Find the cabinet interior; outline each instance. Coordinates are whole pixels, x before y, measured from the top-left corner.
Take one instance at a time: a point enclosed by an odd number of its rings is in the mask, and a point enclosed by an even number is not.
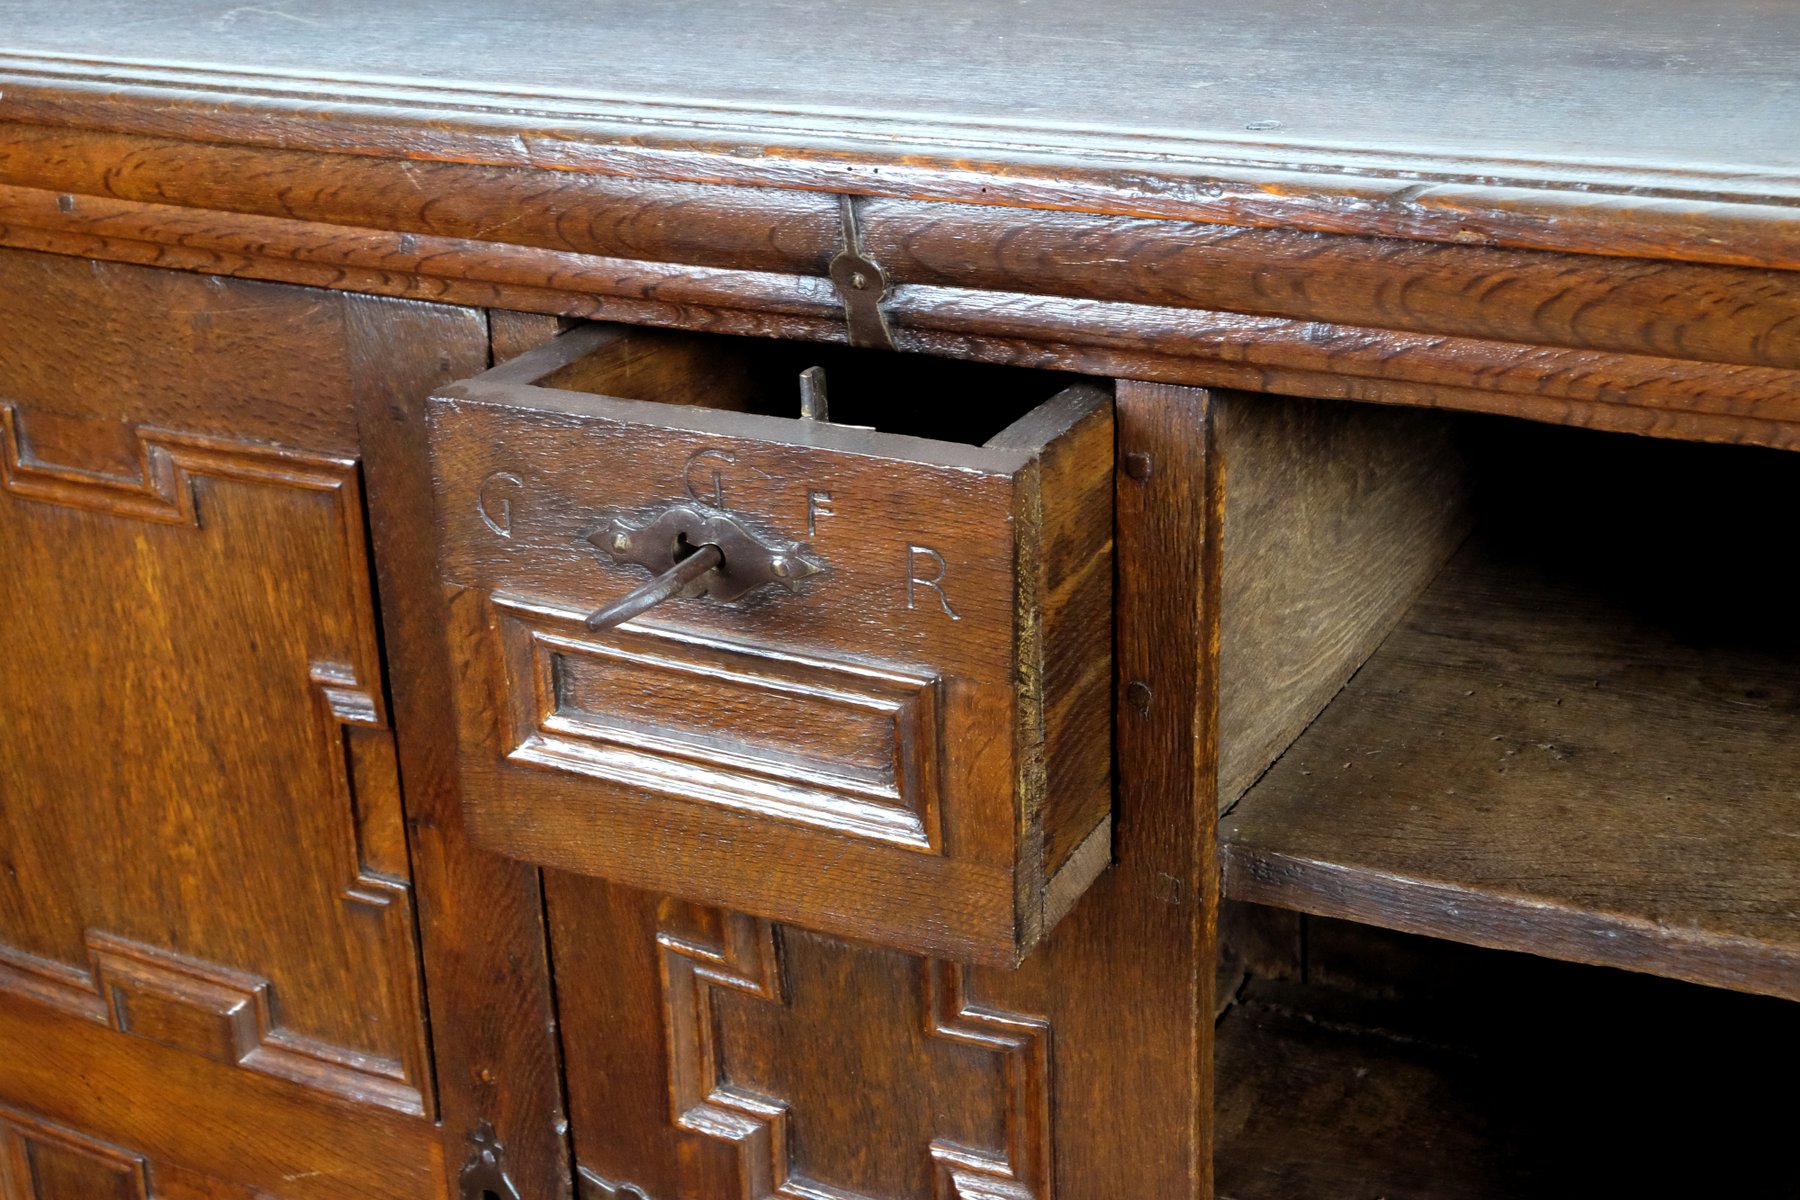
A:
[[[1780,553],[1800,474],[1789,457],[1767,450],[1658,441],[1481,417],[1441,421],[1461,473],[1450,486],[1414,489],[1415,513],[1365,513],[1351,488],[1335,521],[1372,539],[1359,565],[1310,554],[1304,524],[1278,534],[1244,501],[1234,550],[1231,488],[1258,489],[1227,474],[1224,622],[1255,630],[1285,621],[1346,676],[1339,689],[1269,670],[1257,681],[1221,661],[1220,854],[1226,896],[1217,1069],[1220,1196],[1337,1196],[1346,1185],[1393,1198],[1583,1195],[1581,1181],[1623,1193],[1620,1170],[1641,1171],[1647,1192],[1706,1186],[1748,1196],[1793,1194],[1794,1170],[1765,1108],[1748,1100],[1781,1074],[1768,1049],[1793,1043],[1781,1030],[1800,972],[1800,652]],[[1311,624],[1253,607],[1235,573],[1285,543],[1287,572],[1319,596],[1386,596],[1384,603],[1317,600]],[[1395,439],[1385,433],[1342,471],[1392,480]],[[1421,546],[1420,528],[1435,530],[1430,568],[1396,573],[1400,545]],[[1268,733],[1285,721],[1300,731],[1271,754]],[[1222,453],[1253,461],[1226,436]]]
[[[1227,901],[1221,918],[1222,1008],[1216,1027],[1215,1173],[1220,1200],[1342,1200],[1347,1196],[1392,1200],[1543,1200],[1550,1197],[1718,1195],[1771,1200],[1796,1193],[1790,1105],[1782,1102],[1797,1063],[1789,1002]]]

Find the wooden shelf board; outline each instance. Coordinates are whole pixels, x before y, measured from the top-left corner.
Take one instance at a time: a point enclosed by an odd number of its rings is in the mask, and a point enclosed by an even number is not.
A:
[[[1767,622],[1768,586],[1699,571],[1684,580],[1662,560],[1647,581],[1581,565],[1578,554],[1553,565],[1515,543],[1480,538],[1463,549],[1346,688],[1221,823],[1224,891],[1235,898],[1482,945],[1628,969],[1800,1000],[1800,659],[1792,634]]]

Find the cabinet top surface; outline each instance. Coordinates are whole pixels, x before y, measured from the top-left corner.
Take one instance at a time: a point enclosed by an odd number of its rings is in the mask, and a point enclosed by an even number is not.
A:
[[[987,4],[956,0],[673,0],[667,3],[547,0],[517,7],[449,0],[404,5],[368,0],[125,2],[121,0],[0,0],[0,68],[43,68],[104,79],[131,64],[228,76],[243,90],[307,91],[317,101],[371,98],[447,108],[594,114],[645,104],[663,111],[670,125],[789,129],[813,136],[878,132],[898,145],[973,146],[1077,158],[1238,155],[1264,160],[1325,158],[1380,173],[1411,163],[1458,163],[1468,170],[1530,162],[1537,173],[1681,175],[1726,177],[1734,194],[1800,202],[1795,128],[1800,124],[1800,12],[1790,0],[1524,0],[1271,0],[1252,7],[1209,0],[1006,0]]]

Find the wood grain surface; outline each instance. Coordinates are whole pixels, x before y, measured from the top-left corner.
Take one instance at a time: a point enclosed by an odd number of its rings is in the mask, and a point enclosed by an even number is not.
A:
[[[1006,426],[977,446],[843,424],[743,411],[746,351],[771,348],[727,340],[592,326],[433,398],[430,405],[443,580],[479,602],[458,687],[465,806],[481,843],[530,862],[588,873],[831,932],[966,960],[1017,962],[1108,863],[1110,642],[1113,429],[1110,397],[1090,385],[1039,391],[1017,403],[970,380],[907,406],[962,408],[962,419]],[[641,531],[654,511],[674,504],[731,515],[817,570],[789,592],[765,587],[729,604],[681,598],[616,632],[583,630],[580,617],[642,585],[648,574],[597,550],[589,535],[616,516]],[[889,369],[881,355],[841,359],[833,390],[848,413],[875,407],[856,385]],[[626,391],[627,399],[525,384],[527,377]],[[756,407],[793,412],[793,375]]]
[[[555,323],[407,301],[350,298],[346,320],[382,617],[407,809],[407,833],[419,896],[421,957],[430,985],[426,992],[440,1099],[442,1154],[453,1176],[473,1155],[472,1135],[486,1126],[504,1149],[509,1176],[531,1200],[560,1200],[570,1195],[572,1175],[562,1104],[561,1072],[540,881],[535,868],[477,849],[464,833],[453,744],[444,734],[454,723],[449,684],[456,660],[445,643],[445,603],[436,565],[424,402],[429,390],[519,351],[553,334]]]
[[[1395,625],[1469,531],[1470,470],[1453,426],[1443,415],[1301,401],[1228,392],[1215,396],[1216,449],[1226,483],[1220,624],[1219,799],[1221,809],[1234,803],[1326,705]]]
[[[238,1193],[223,1192],[231,1200],[241,1200],[245,1189],[290,1200],[339,1200],[347,1194],[374,1200],[441,1200],[448,1188],[437,1132],[430,1123],[374,1108],[347,1108],[341,1101],[317,1095],[297,1095],[287,1082],[230,1067],[145,1039],[125,1039],[88,1020],[16,997],[0,997],[0,1044],[17,1048],[7,1063],[8,1103],[21,1105],[33,1115],[200,1173],[198,1164],[239,1185]],[[54,1200],[89,1200],[89,1193],[77,1192]]]
[[[1786,1105],[1768,1102],[1766,1083],[1794,1067],[1790,1006],[1781,1002],[1437,943],[1420,949],[1463,952],[1418,955],[1419,975],[1391,973],[1407,954],[1384,963],[1390,972],[1356,987],[1345,982],[1253,980],[1218,1025],[1218,1196],[1223,1200],[1341,1200],[1346,1196],[1389,1200],[1532,1200],[1612,1194],[1672,1195],[1713,1192],[1770,1200],[1792,1195],[1796,1168],[1786,1148]]]
[[[1138,236],[1139,223],[1116,218],[1094,238],[1078,225],[1035,239],[1036,214],[1018,209],[1006,229],[990,220],[965,231],[967,207],[915,205],[895,232],[917,236],[922,217],[937,223],[972,265],[954,275],[901,256],[885,305],[900,348],[908,351],[1168,382],[1484,411],[1668,437],[1792,446],[1800,442],[1792,292],[1786,272],[1549,255],[1510,268],[1500,251],[1464,264],[1455,245],[1407,257],[1403,241],[1302,236],[1303,244],[1264,253],[1253,239],[1225,264],[1179,250],[1203,226]],[[0,242],[22,248],[444,302],[823,342],[845,341],[843,310],[823,270],[833,243],[781,245],[783,217],[757,188],[722,188],[698,208],[677,198],[601,197],[628,225],[688,229],[679,246],[644,234],[627,238],[675,261],[583,253],[503,240],[511,228],[563,221],[555,195],[521,202],[542,212],[471,230],[481,237],[408,232],[455,181],[441,178],[430,191],[400,190],[381,177],[328,182],[369,159],[318,155],[326,196],[366,196],[360,215],[327,219],[245,214],[238,207],[318,212],[318,186],[284,183],[296,169],[275,172],[276,194],[257,198],[257,176],[246,176],[225,210],[0,184]],[[731,265],[762,237],[774,240],[789,270],[749,270]],[[135,191],[184,190],[181,171],[165,163],[163,180]],[[56,183],[65,158],[31,168],[39,182]],[[493,194],[487,211],[511,209],[517,188]],[[985,247],[1016,242],[1022,251],[996,255]],[[100,191],[134,172],[108,171]],[[1224,235],[1199,238],[1198,245],[1230,245]]]
[[[11,252],[0,257],[0,310],[12,331],[0,356],[0,582],[11,633],[0,689],[0,849],[9,882],[0,895],[0,1030],[3,1103],[190,1172],[189,1195],[213,1178],[220,1194],[429,1196],[443,1187],[437,1082],[428,1039],[404,802],[361,476],[357,407],[362,386],[390,369],[386,355],[362,355],[345,312],[361,302],[337,293]]]
[[[138,9],[93,28],[22,12],[0,54],[0,244],[468,305],[825,341],[845,339],[844,313],[825,271],[842,240],[838,194],[861,196],[859,227],[888,278],[887,313],[902,349],[1156,381],[1490,411],[1657,436],[1795,446],[1795,221],[1800,198],[1790,140],[1796,36],[1774,0],[1716,0],[1699,10],[1660,1],[1628,20],[1547,3],[1503,20],[1464,4],[1414,23],[1399,0],[1287,22],[1298,0],[1215,24],[1196,42],[1187,10],[1145,0],[1105,16],[1104,54],[1066,65],[1096,19],[1065,0],[1021,10],[944,11],[942,25],[977,39],[860,99],[870,77],[838,56],[830,72],[789,70],[828,33],[840,51],[902,21],[897,7],[756,9],[730,0],[586,11],[542,54],[530,20],[443,0],[396,15],[381,7]],[[657,85],[616,91],[558,57],[587,38],[605,38],[614,84],[647,70]],[[1048,58],[989,91],[966,86],[1028,45]],[[707,38],[659,39],[682,27],[737,30],[729,55]],[[1562,55],[1571,71],[1565,87],[1526,87]],[[1355,51],[1390,79],[1366,86],[1341,56]],[[210,47],[205,60],[156,54],[190,36]],[[1161,114],[1154,127],[1108,121],[1147,104]],[[416,62],[393,57],[424,38],[444,44]],[[1294,111],[1230,123],[1238,105]],[[655,44],[644,60],[618,61],[618,47]],[[1530,23],[1530,39],[1506,40],[1507,20]],[[1214,60],[1223,43],[1261,52]],[[1421,109],[1403,98],[1423,86],[1434,103]],[[1483,120],[1444,124],[1463,105]]]

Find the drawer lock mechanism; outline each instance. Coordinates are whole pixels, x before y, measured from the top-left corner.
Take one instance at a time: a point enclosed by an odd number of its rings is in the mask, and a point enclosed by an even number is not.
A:
[[[593,632],[614,627],[670,599],[702,597],[729,603],[761,587],[772,586],[799,593],[801,582],[824,571],[824,567],[802,544],[759,537],[731,514],[703,509],[691,503],[676,503],[638,514],[615,514],[586,539],[615,564],[648,569],[654,577],[628,595],[589,614],[584,624]]]
[[[776,586],[798,594],[801,582],[824,571],[824,566],[800,543],[761,537],[751,532],[739,519],[721,509],[680,502],[633,514],[615,513],[586,539],[616,565],[647,568],[654,577],[626,596],[589,614],[584,623],[591,632],[612,628],[668,600],[680,597],[704,597],[728,603],[764,586]],[[826,378],[822,368],[812,366],[800,375],[801,420],[829,424]]]

